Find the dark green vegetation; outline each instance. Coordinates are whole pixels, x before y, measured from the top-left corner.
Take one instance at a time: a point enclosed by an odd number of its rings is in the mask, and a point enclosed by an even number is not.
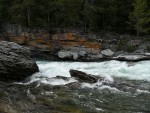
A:
[[[84,28],[85,31],[98,30],[121,32],[137,33],[137,35],[142,34],[146,34],[150,33],[150,27],[149,29],[150,21],[150,3],[146,0],[0,0],[0,22],[3,23],[11,23],[20,24],[25,27],[51,28],[68,27],[79,27]]]

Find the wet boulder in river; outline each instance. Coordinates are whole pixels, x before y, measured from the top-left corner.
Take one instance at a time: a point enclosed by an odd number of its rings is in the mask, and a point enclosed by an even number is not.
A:
[[[21,46],[17,44],[12,42],[2,41],[0,43],[0,81],[10,82],[23,80],[27,77],[33,74],[34,73],[39,71],[38,67],[35,61],[32,60],[30,56],[31,54],[28,48],[24,47]]]
[[[80,81],[83,82],[94,83],[98,82],[99,79],[103,79],[101,78],[100,77],[89,74],[87,74],[81,71],[76,70],[72,70],[72,69],[68,72],[70,72],[71,77],[75,77],[76,78]]]

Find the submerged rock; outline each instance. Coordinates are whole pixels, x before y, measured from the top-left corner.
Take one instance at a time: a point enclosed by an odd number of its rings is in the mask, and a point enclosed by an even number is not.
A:
[[[32,60],[30,56],[31,54],[28,48],[24,47],[21,46],[17,44],[12,42],[2,41],[0,43],[0,80],[3,81],[9,82],[14,81],[18,81],[23,80],[27,77],[33,74],[34,73],[39,71],[38,66],[37,66],[35,61]]]
[[[82,82],[81,84],[79,81],[75,82],[74,82],[64,85],[72,89],[81,89],[82,87]]]
[[[102,79],[98,77],[90,74],[87,74],[81,71],[76,70],[72,70],[72,69],[68,72],[70,72],[71,77],[74,77],[78,79],[79,81],[84,82],[94,83],[98,82],[99,79]]]

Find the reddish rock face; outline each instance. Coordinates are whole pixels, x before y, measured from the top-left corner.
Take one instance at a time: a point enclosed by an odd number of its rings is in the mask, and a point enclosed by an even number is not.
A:
[[[25,45],[29,47],[30,48],[38,49],[42,49],[52,51],[55,47],[56,46],[62,49],[66,49],[72,47],[79,47],[86,48],[90,49],[89,48],[97,50],[100,50],[101,46],[98,42],[91,42],[85,39],[83,36],[71,33],[65,33],[55,34],[51,34],[51,35],[43,31],[39,31],[38,33],[23,33],[17,36],[13,36],[11,35],[6,38],[7,37],[2,37],[1,35],[0,40],[7,40],[13,42],[15,42],[21,45]]]
[[[65,48],[70,47],[80,47],[87,48],[100,49],[100,47],[101,47],[99,43],[95,42],[92,42],[88,41],[84,38],[82,36],[71,33],[66,33],[62,34],[55,34],[52,36],[52,40],[54,40],[54,42],[55,42],[59,45]]]
[[[20,45],[25,45],[27,40],[26,41],[26,37],[24,36],[10,36],[9,39],[9,41],[17,43]]]

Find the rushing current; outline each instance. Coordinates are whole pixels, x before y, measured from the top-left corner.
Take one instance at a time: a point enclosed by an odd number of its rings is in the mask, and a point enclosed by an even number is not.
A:
[[[85,72],[89,74],[106,77],[108,80],[113,81],[113,77],[121,77],[126,78],[132,80],[143,80],[150,81],[150,61],[144,61],[132,63],[128,62],[122,62],[113,60],[113,61],[95,62],[63,62],[45,61],[37,61],[40,71],[40,73],[36,73],[36,74],[32,76],[32,80],[31,82],[35,81],[39,81],[43,83],[55,85],[67,84],[68,83],[76,81],[72,79],[71,79],[68,81],[57,79],[50,81],[47,80],[49,79],[42,79],[45,78],[50,78],[58,76],[70,77],[69,70],[72,69],[79,70]]]
[[[39,90],[39,91],[34,91],[30,90],[32,94],[37,95],[38,92],[38,97],[40,93],[41,98],[52,99],[56,106],[64,106],[60,110],[61,112],[64,108],[67,110],[73,108],[74,112],[70,111],[72,113],[111,113],[150,113],[150,61],[130,62],[123,62],[112,60],[113,61],[95,62],[65,62],[43,61],[37,61],[38,67],[39,65],[40,72],[33,75],[30,79],[29,84],[36,83],[38,84],[34,90]],[[71,78],[69,72],[70,68],[71,69],[79,70],[96,76],[103,76],[107,82],[105,85],[102,80],[93,84],[87,83],[83,83],[78,87],[72,87],[72,84],[77,83],[75,78]],[[57,75],[66,77],[70,77],[70,79],[65,79],[57,78]],[[50,96],[54,96],[53,100]],[[81,110],[83,112],[78,112]]]

